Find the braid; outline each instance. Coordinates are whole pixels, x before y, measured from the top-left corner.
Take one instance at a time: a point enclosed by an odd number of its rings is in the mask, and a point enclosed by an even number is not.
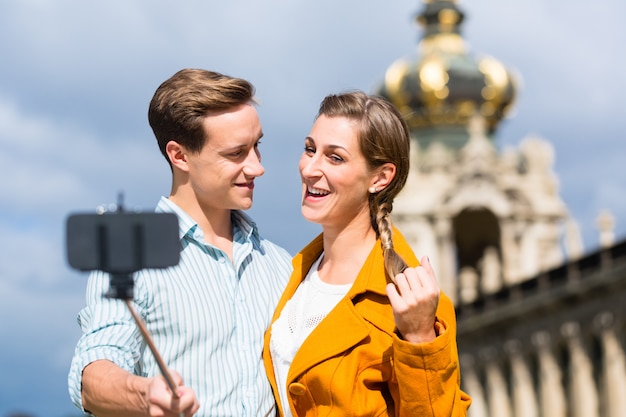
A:
[[[395,276],[403,271],[407,268],[407,264],[398,253],[394,250],[392,236],[392,224],[389,216],[392,208],[391,203],[385,202],[378,206],[376,217],[376,221],[383,251],[385,271],[389,279],[395,283]]]

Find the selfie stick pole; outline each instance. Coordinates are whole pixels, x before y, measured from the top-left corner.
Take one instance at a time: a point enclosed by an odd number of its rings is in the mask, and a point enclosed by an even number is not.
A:
[[[132,306],[133,294],[133,288],[134,282],[131,274],[125,273],[110,273],[110,287],[109,292],[105,295],[109,298],[121,299],[124,300],[127,307],[156,361],[160,371],[172,394],[175,399],[179,398],[178,390],[174,381],[154,343],[150,334],[144,322],[136,312]]]
[[[146,326],[132,306],[132,299],[126,298],[124,300],[127,307],[134,319],[143,337],[150,349],[156,361],[161,373],[167,384],[171,392],[172,397],[179,400],[180,396],[175,383],[155,345]],[[179,413],[179,417],[184,417],[184,413]]]
[[[165,380],[174,398],[178,400],[179,395],[174,381],[156,347],[144,323],[136,312],[132,306],[132,299],[124,299],[127,307],[134,319],[143,337],[151,351],[156,361],[161,373]]]
[[[110,274],[110,291],[105,295],[109,298],[123,299],[137,326],[156,361],[160,371],[172,394],[175,399],[179,398],[177,387],[162,358],[157,349],[145,324],[138,314],[137,314],[132,305],[133,293],[133,280],[131,274]]]

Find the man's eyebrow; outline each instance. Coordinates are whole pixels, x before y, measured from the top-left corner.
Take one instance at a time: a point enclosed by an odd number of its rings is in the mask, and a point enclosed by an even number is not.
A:
[[[231,147],[226,148],[221,152],[226,152],[226,153],[238,150],[245,148],[249,146],[249,143],[243,143],[241,144],[235,145]],[[264,135],[262,132],[261,133],[254,143],[253,145],[259,144],[258,143]]]

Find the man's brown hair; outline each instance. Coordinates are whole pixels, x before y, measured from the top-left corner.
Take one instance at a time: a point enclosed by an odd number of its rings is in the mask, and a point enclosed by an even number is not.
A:
[[[157,140],[160,151],[171,165],[166,152],[166,144],[173,140],[193,152],[199,152],[209,138],[205,136],[203,125],[204,118],[212,113],[227,110],[247,103],[254,102],[255,87],[249,82],[245,80],[202,69],[182,69],[160,85],[156,91],[150,103],[148,114],[149,123]]]

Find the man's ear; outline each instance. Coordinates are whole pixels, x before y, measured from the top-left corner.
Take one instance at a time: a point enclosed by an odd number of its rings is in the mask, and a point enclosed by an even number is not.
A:
[[[379,192],[388,186],[395,176],[396,172],[396,166],[391,163],[386,163],[381,166],[377,168],[375,173],[372,179],[371,187],[377,191],[375,192]]]
[[[181,145],[175,141],[169,141],[166,145],[166,153],[169,159],[172,166],[183,171],[188,171],[189,168],[187,162],[187,150]]]

